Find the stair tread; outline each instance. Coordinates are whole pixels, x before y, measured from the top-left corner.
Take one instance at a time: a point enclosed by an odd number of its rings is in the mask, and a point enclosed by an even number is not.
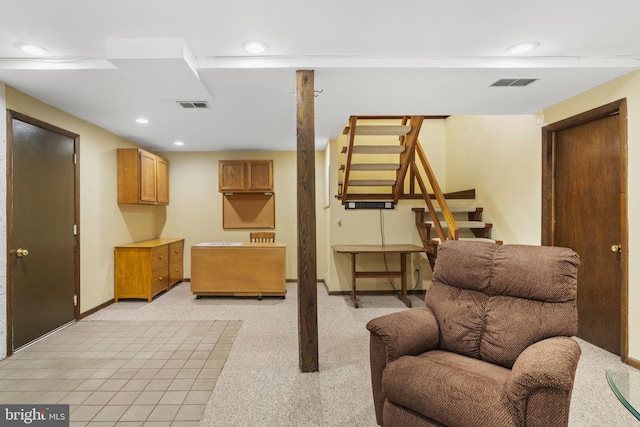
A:
[[[399,145],[353,145],[353,154],[399,154],[405,151],[405,146]]]
[[[477,221],[456,221],[456,226],[457,224],[459,228],[484,228],[488,226],[485,222]],[[447,228],[447,224],[446,221],[440,221],[440,223],[443,228]],[[434,225],[434,221],[425,221],[425,224],[428,224],[432,226]]]
[[[349,180],[348,185],[351,186],[391,186],[396,184],[396,180]]]
[[[411,126],[405,125],[356,125],[355,132],[356,135],[372,135],[387,136],[391,135],[396,136],[403,136],[409,133],[411,129]],[[345,134],[349,132],[349,127],[346,127],[344,132]]]
[[[453,213],[464,213],[475,212],[477,207],[473,206],[449,206],[449,210]],[[442,212],[442,210],[440,206],[434,206],[436,212]]]
[[[378,170],[396,170],[400,168],[400,165],[396,163],[352,163],[350,169],[353,170],[367,170],[371,171]]]
[[[474,206],[460,206],[452,205],[454,206],[449,205],[449,210],[454,213],[466,213],[475,212],[477,208]],[[435,204],[434,208],[436,212],[441,213],[443,209],[439,206]],[[429,210],[423,208],[422,211],[426,213],[424,214],[429,214]],[[420,208],[415,208],[412,210],[416,211],[420,211]]]
[[[471,237],[469,238],[458,238],[457,240],[461,241],[480,242],[486,242],[495,243],[498,241],[497,240],[486,238],[477,238]],[[437,243],[441,243],[439,238],[434,238],[430,240]]]

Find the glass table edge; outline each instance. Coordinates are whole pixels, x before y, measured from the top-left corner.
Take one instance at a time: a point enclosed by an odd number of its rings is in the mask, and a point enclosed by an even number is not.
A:
[[[640,413],[626,400],[622,394],[618,389],[612,377],[613,371],[606,371],[606,377],[607,381],[610,387],[620,402],[640,421]]]

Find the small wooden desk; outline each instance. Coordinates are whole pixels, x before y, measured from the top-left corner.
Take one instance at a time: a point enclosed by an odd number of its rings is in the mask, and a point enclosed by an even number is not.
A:
[[[407,307],[413,306],[407,297],[406,264],[406,255],[409,253],[416,253],[425,252],[425,248],[416,245],[408,244],[389,244],[385,245],[334,245],[333,248],[336,253],[343,253],[350,254],[352,258],[352,287],[351,298],[356,308],[358,307],[358,301],[356,293],[356,278],[401,278],[401,289],[398,298],[404,302]],[[388,254],[400,254],[401,271],[381,271],[365,272],[356,270],[356,254],[369,254],[373,253]]]
[[[259,300],[264,296],[278,296],[285,297],[286,289],[286,243],[212,242],[206,242],[191,246],[191,292],[197,296],[257,296]]]

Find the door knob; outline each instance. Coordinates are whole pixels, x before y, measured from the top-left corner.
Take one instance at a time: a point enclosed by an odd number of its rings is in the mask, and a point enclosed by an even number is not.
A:
[[[611,251],[614,252],[620,252],[622,248],[620,247],[622,246],[618,245],[615,244],[611,246]]]
[[[29,253],[27,249],[20,248],[16,250],[16,253],[17,257],[21,257],[28,256]]]

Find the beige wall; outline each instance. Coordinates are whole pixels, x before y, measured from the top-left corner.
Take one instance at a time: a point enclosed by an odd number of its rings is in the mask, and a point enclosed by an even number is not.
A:
[[[121,147],[133,147],[134,144],[85,121],[79,119],[11,88],[7,87],[6,100],[8,108],[80,135],[80,243],[81,251],[80,280],[81,284],[80,311],[84,312],[113,298],[113,247],[117,245],[155,237],[157,231],[155,218],[162,208],[118,206],[116,202],[116,148]]]
[[[296,152],[194,152],[188,153],[170,152],[160,153],[170,162],[170,203],[166,210],[166,221],[161,230],[162,237],[185,237],[185,275],[190,278],[190,249],[191,245],[207,241],[248,241],[250,230],[226,230],[222,228],[222,195],[218,191],[218,161],[235,159],[242,160],[272,159],[274,163],[274,185],[276,218],[275,225],[276,240],[287,243],[286,278],[297,279],[297,197],[296,180],[297,173]],[[316,233],[318,265],[325,265],[325,236],[322,210],[324,190],[324,184],[322,177],[324,170],[324,152],[318,152],[316,156],[316,212],[317,228]],[[323,279],[325,274],[318,269],[318,278]]]
[[[296,223],[295,152],[161,153],[170,160],[171,203],[168,207],[118,206],[116,202],[116,147],[134,147],[132,143],[7,87],[6,94],[7,107],[81,135],[80,152],[81,190],[81,311],[86,311],[113,298],[113,246],[155,237],[186,237],[185,275],[189,275],[190,261],[188,247],[193,243],[210,240],[243,240],[247,231],[228,231],[221,228],[220,195],[217,191],[217,161],[221,159],[274,158],[276,205],[276,231],[278,239],[287,243],[287,278],[296,278]],[[478,205],[485,208],[484,219],[494,224],[493,236],[508,243],[539,244],[541,217],[541,132],[534,116],[458,116],[426,125],[419,136],[444,191],[476,188]],[[330,291],[347,291],[350,285],[350,264],[347,256],[333,254],[331,244],[376,243],[420,243],[414,226],[411,208],[419,202],[401,202],[394,211],[347,211],[334,197],[337,192],[338,142],[334,140],[329,145],[327,153],[318,153],[316,160],[316,198],[318,277],[324,278]],[[624,97],[628,99],[629,173],[629,326],[630,356],[640,360],[640,311],[632,302],[640,300],[640,266],[633,261],[640,239],[640,227],[633,221],[640,213],[640,145],[640,73],[634,73],[542,111],[546,123],[551,123]],[[430,267],[423,256],[413,255],[409,286],[427,287],[430,279]],[[362,289],[391,289],[384,279],[363,284]],[[384,268],[384,262],[379,259],[363,260],[363,268]],[[0,296],[6,291],[6,280],[0,286]],[[329,193],[324,192],[325,177],[329,183]],[[389,267],[393,268],[397,261],[389,259]],[[420,269],[420,282],[414,271]]]
[[[413,207],[425,207],[424,202],[403,200],[399,202],[393,210],[346,210],[339,200],[334,197],[337,193],[338,168],[343,161],[339,152],[346,143],[346,136],[342,135],[337,139],[330,142],[328,157],[331,162],[329,170],[330,186],[330,205],[326,212],[326,222],[329,235],[327,249],[327,287],[330,292],[343,292],[351,290],[351,255],[334,253],[330,246],[338,244],[356,244],[407,243],[422,245],[415,224]],[[419,139],[443,191],[448,188],[445,177],[445,138],[446,128],[445,119],[425,121],[420,132]],[[411,254],[407,288],[425,289],[431,278],[431,269],[424,254]],[[370,271],[399,270],[399,255],[388,255],[385,262],[383,255],[358,255],[358,270]],[[392,286],[387,279],[358,279],[358,290],[393,290]],[[396,289],[400,289],[400,281],[394,278],[392,282]],[[359,144],[365,144],[362,136]]]
[[[628,287],[629,309],[629,356],[636,360],[640,360],[640,307],[637,303],[640,299],[640,264],[636,262],[640,248],[640,223],[635,221],[640,217],[640,72],[635,72],[593,89],[585,93],[543,110],[542,114],[546,123],[553,123],[606,104],[623,98],[627,98],[628,160],[627,196],[628,200],[628,228],[629,235],[627,253],[629,264]]]
[[[541,129],[533,115],[520,116],[452,116],[445,120],[425,121],[419,138],[443,192],[452,192],[471,189],[476,189],[476,206],[484,208],[483,219],[493,224],[492,237],[508,243],[540,244],[541,228]],[[345,210],[338,200],[332,199],[330,211],[331,220],[327,221],[331,244],[381,243],[383,238],[386,243],[410,243],[422,245],[414,224],[413,207],[424,207],[424,202],[400,200],[395,210],[382,211],[382,217],[378,211],[356,210]],[[329,246],[328,259],[334,261],[329,267],[329,291],[345,291],[351,288],[351,267],[349,255],[333,254]],[[411,275],[408,286],[423,289],[428,287],[431,277],[431,269],[424,254],[411,256]],[[359,270],[385,270],[384,259],[379,256],[359,256]],[[386,279],[358,279],[358,290],[387,290],[392,289]],[[332,141],[331,187],[336,188],[340,146],[345,145],[343,140]],[[389,257],[389,268],[397,269],[397,259]]]
[[[541,232],[541,127],[623,98],[627,98],[628,120],[628,205],[629,231],[629,356],[636,360],[640,359],[640,310],[634,302],[640,300],[640,265],[633,262],[640,240],[640,225],[632,220],[640,215],[640,72],[635,72],[543,110],[535,116],[455,116],[447,119],[446,147],[446,182],[449,191],[471,187],[476,187],[478,206],[485,207],[484,218],[494,224],[493,237],[509,243],[539,244]],[[540,127],[537,123],[540,119],[544,120]]]
[[[85,312],[112,299],[114,295],[113,279],[114,273],[113,246],[160,237],[185,237],[185,276],[190,277],[190,245],[204,241],[247,241],[249,230],[229,231],[222,229],[221,208],[221,196],[218,192],[217,162],[221,159],[273,159],[276,202],[276,235],[278,240],[287,243],[287,279],[297,279],[297,227],[296,152],[257,152],[159,153],[170,161],[170,204],[166,206],[117,205],[116,149],[137,146],[130,141],[126,140],[11,88],[7,86],[6,101],[8,108],[38,119],[80,135],[80,233],[81,255],[80,276],[81,286],[80,311]],[[325,265],[325,237],[323,215],[324,180],[324,152],[318,152],[316,158],[316,189],[318,265]],[[6,292],[6,279],[0,286],[0,296]],[[318,271],[319,278],[323,279],[323,271]]]
[[[0,120],[0,260],[7,260],[6,247],[7,219],[5,214],[6,210],[6,139],[7,133],[6,120]],[[0,360],[7,354],[7,341],[6,337],[7,325],[7,262],[0,262],[0,338]],[[6,86],[0,82],[0,112],[4,112],[6,108]]]
[[[446,179],[448,191],[453,191],[476,188],[476,205],[483,208],[483,221],[493,224],[492,237],[505,243],[540,244],[541,235],[541,131],[534,116],[453,116],[447,119],[446,148]]]

